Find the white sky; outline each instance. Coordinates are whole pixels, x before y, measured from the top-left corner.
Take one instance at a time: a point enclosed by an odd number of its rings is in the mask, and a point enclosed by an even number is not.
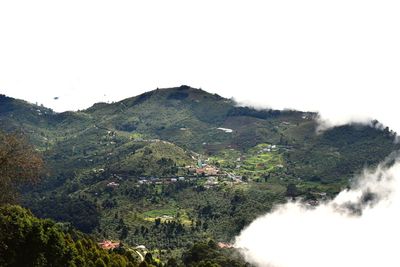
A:
[[[333,1],[311,0],[252,1],[218,0],[188,1],[165,0],[159,1],[0,1],[0,93],[34,102],[39,102],[58,111],[79,109],[87,107],[98,101],[113,101],[136,95],[148,90],[185,84],[257,105],[279,108],[291,108],[320,111],[325,118],[337,122],[347,121],[351,118],[376,118],[400,132],[400,120],[396,118],[400,81],[400,1],[339,0]]]

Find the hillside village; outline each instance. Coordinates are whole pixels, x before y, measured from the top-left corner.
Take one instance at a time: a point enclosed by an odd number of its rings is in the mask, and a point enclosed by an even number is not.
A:
[[[271,161],[269,166],[257,161],[251,162],[251,166],[246,160],[256,158],[263,160],[266,155],[279,155],[280,151],[286,151],[289,146],[266,144],[258,146],[250,152],[246,154],[241,154],[236,158],[228,158],[220,159],[220,161],[227,161],[235,167],[229,167],[223,166],[217,167],[215,164],[221,165],[213,158],[207,157],[203,160],[204,156],[197,154],[197,159],[192,156],[196,160],[196,164],[178,167],[187,175],[170,176],[132,177],[114,174],[110,174],[111,178],[107,179],[106,186],[110,188],[117,188],[127,179],[136,181],[136,186],[147,185],[167,185],[181,182],[195,182],[206,189],[210,189],[221,186],[233,186],[242,184],[246,184],[249,182],[248,178],[243,179],[245,171],[251,167],[257,171],[268,173],[275,168],[284,168],[283,162],[279,161]],[[104,169],[95,169],[92,171],[98,174],[104,172]],[[170,143],[161,140],[153,140],[150,142],[161,142]]]
[[[208,189],[219,184],[219,181],[233,181],[236,183],[242,183],[241,176],[235,175],[232,174],[216,167],[202,162],[199,158],[197,166],[190,165],[183,167],[189,175],[184,176],[152,177],[141,177],[137,178],[137,185],[151,185],[149,184],[158,185],[167,185],[173,183],[189,181],[200,181],[204,183],[204,187]],[[111,181],[106,184],[107,187],[113,188],[117,188],[124,179],[120,176],[116,175],[112,175]],[[100,169],[98,170],[93,170],[97,173],[104,171],[104,169]]]

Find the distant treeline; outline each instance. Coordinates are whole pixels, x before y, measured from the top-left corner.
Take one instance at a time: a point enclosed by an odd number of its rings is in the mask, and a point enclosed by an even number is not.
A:
[[[281,115],[287,115],[291,114],[298,113],[297,111],[287,110],[282,110],[284,111],[269,109],[257,110],[252,108],[246,107],[234,107],[228,112],[228,116],[248,116],[257,118],[261,119],[265,119],[277,117]]]

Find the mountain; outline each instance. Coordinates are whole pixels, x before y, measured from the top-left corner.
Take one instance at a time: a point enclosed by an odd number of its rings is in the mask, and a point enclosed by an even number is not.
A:
[[[275,204],[285,202],[289,198],[297,198],[315,205],[321,199],[334,197],[338,192],[350,184],[354,175],[367,166],[374,166],[400,147],[395,141],[395,134],[387,128],[381,129],[376,121],[368,125],[352,124],[335,127],[322,132],[317,132],[317,113],[288,110],[258,110],[248,107],[240,107],[232,100],[184,85],[176,88],[158,89],[114,103],[98,103],[85,110],[73,112],[55,113],[50,109],[0,95],[0,128],[6,131],[20,131],[26,134],[45,158],[48,174],[38,186],[24,189],[24,205],[32,210],[36,215],[71,222],[77,227],[100,238],[119,239],[133,245],[143,244],[153,249],[180,251],[197,241],[209,238],[227,242],[256,217],[271,210]]]
[[[35,142],[42,147],[57,142],[55,138],[81,134],[94,129],[98,131],[105,130],[112,130],[124,133],[139,133],[144,135],[148,138],[157,138],[169,141],[196,151],[206,151],[217,146],[231,146],[239,148],[247,148],[262,141],[275,141],[279,139],[279,135],[270,129],[275,118],[279,117],[280,122],[286,119],[294,121],[301,121],[301,117],[308,114],[311,118],[313,113],[308,113],[285,111],[258,111],[248,108],[236,107],[234,101],[196,89],[186,86],[175,88],[159,89],[111,104],[98,103],[86,110],[74,112],[55,113],[48,109],[3,96],[0,100],[4,107],[1,113],[1,120],[8,129],[19,129],[30,130]],[[217,128],[231,128],[235,130],[234,134],[225,134]],[[209,146],[203,146],[205,142]],[[270,140],[266,140],[266,135]]]

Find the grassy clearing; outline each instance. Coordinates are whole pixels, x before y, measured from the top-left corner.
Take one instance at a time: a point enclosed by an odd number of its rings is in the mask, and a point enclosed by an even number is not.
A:
[[[271,148],[271,145],[266,143],[262,143],[250,149],[245,153],[240,153],[239,151],[232,149],[227,149],[222,151],[216,155],[209,158],[209,162],[220,167],[233,172],[239,175],[246,176],[249,178],[258,178],[268,173],[275,171],[280,166],[284,166],[284,160],[277,147]]]
[[[174,208],[168,208],[166,209],[160,209],[150,210],[142,213],[142,215],[145,221],[153,222],[157,219],[161,219],[161,222],[172,221],[178,221],[185,225],[191,225],[192,223],[186,211]]]
[[[175,217],[177,213],[177,209],[171,208],[167,208],[169,209],[162,209],[150,210],[142,213],[146,217],[151,217],[155,218],[164,216],[168,216]]]

